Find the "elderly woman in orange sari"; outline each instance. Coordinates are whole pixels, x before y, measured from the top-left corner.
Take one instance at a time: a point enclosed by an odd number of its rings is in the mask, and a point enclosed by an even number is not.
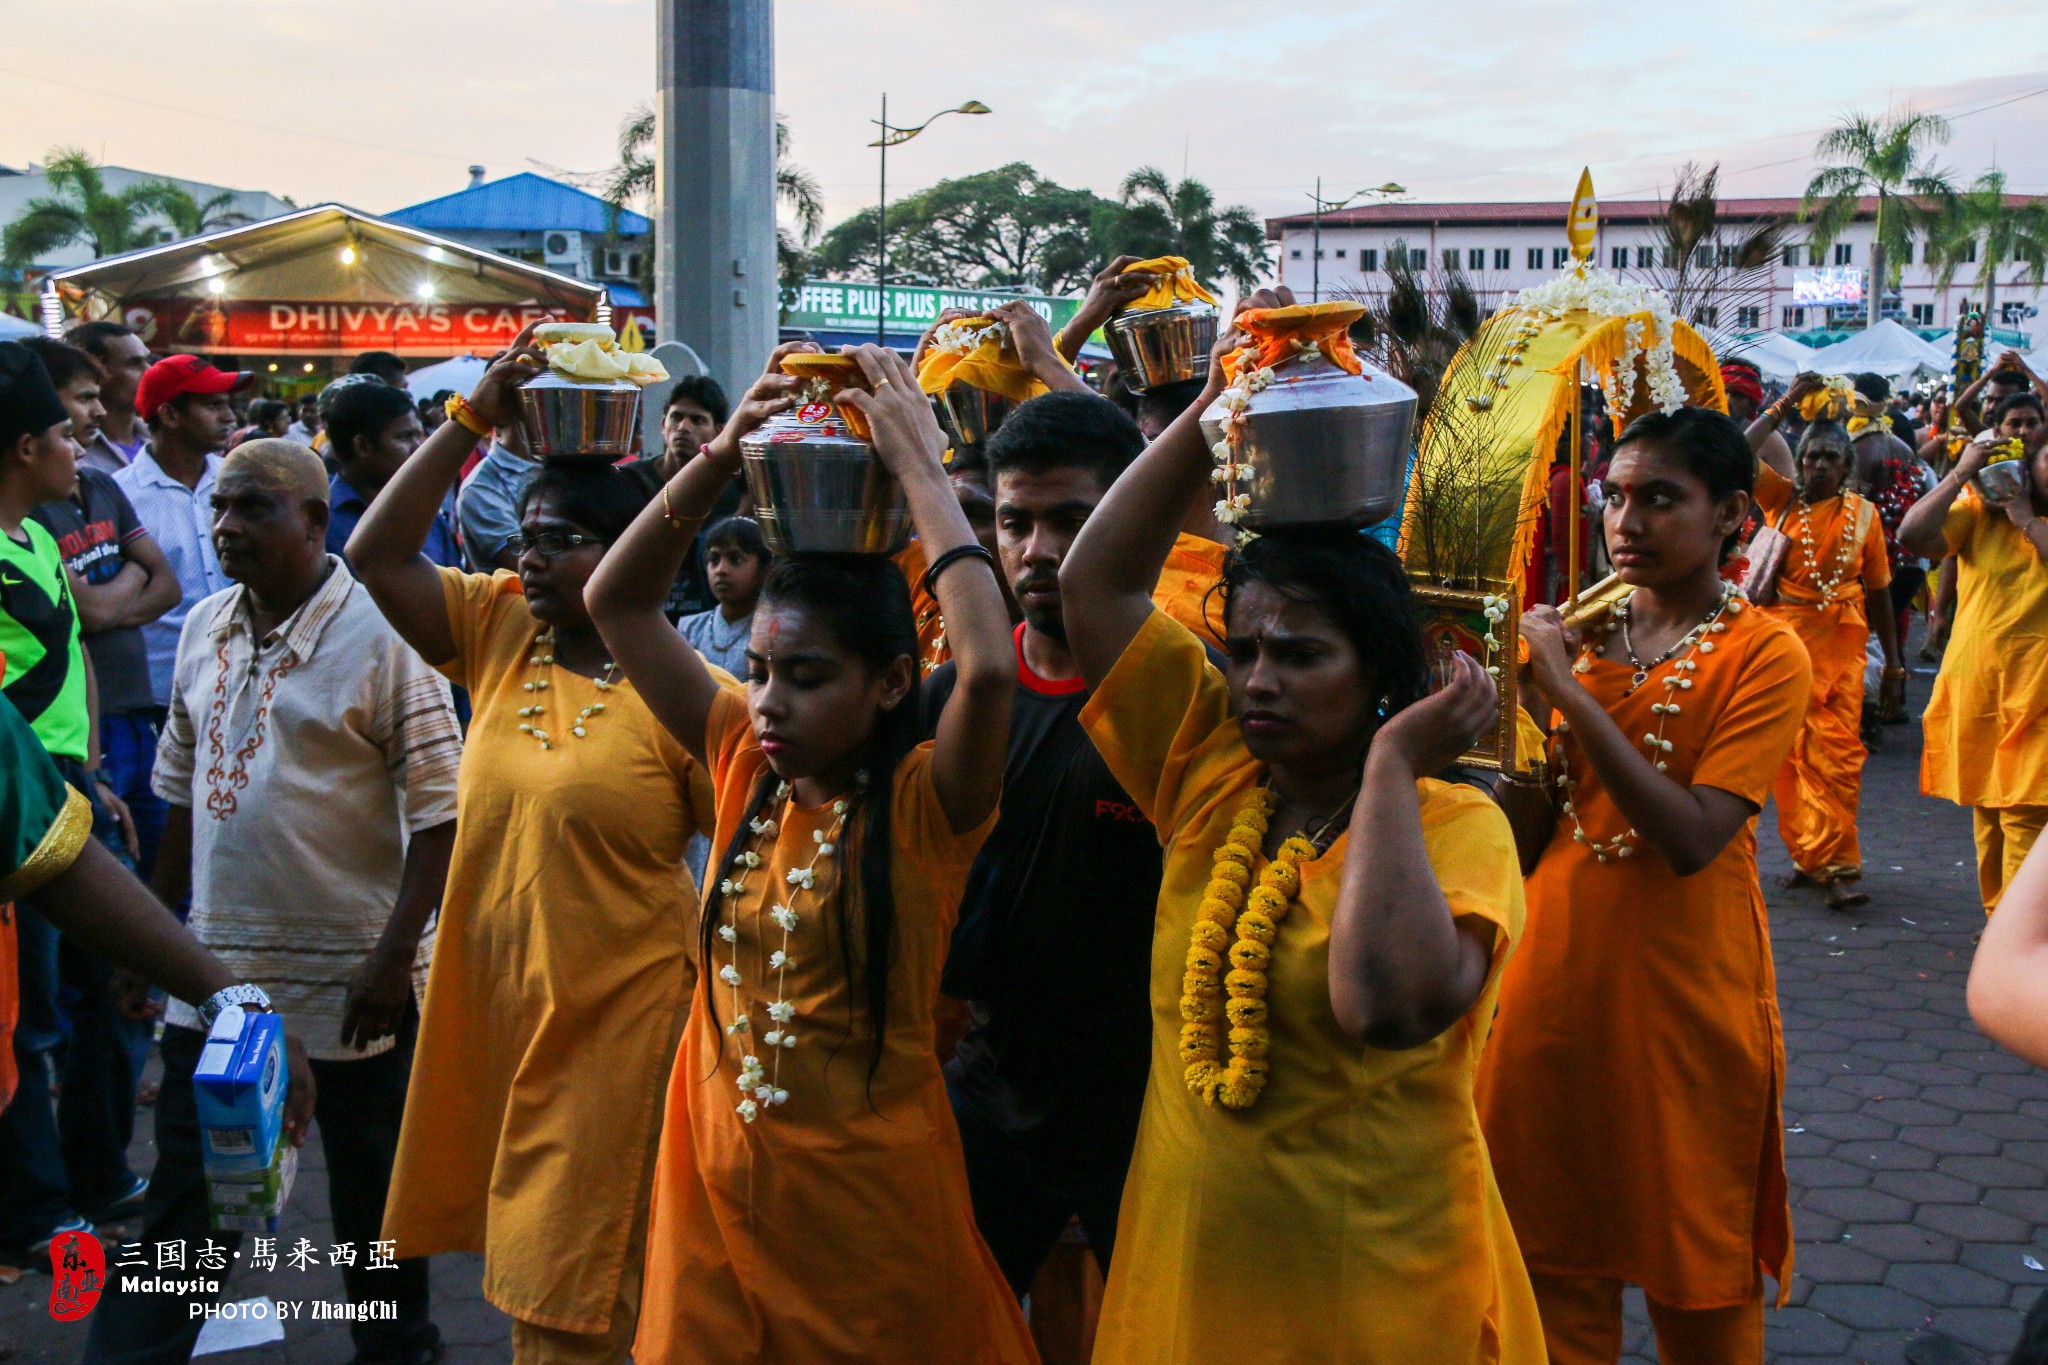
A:
[[[1548,786],[1502,788],[1527,867],[1527,941],[1505,970],[1498,1017],[1482,1066],[1477,1100],[1501,1189],[1533,1281],[1552,1365],[1611,1365],[1620,1355],[1624,1285],[1642,1287],[1665,1365],[1717,1365],[1762,1360],[1762,1275],[1789,1286],[1792,1256],[1780,1110],[1784,1066],[1768,928],[1755,859],[1754,819],[1801,726],[1811,683],[1806,651],[1786,624],[1747,606],[1720,577],[1724,554],[1749,510],[1754,464],[1741,430],[1720,413],[1684,409],[1637,419],[1623,434],[1604,486],[1607,550],[1630,594],[1584,639],[1565,630],[1554,608],[1538,606],[1522,618],[1534,685],[1553,723]]]
[[[1953,470],[1904,516],[1898,538],[1912,553],[1957,558],[1959,607],[1953,634],[1924,719],[1922,790],[1973,809],[1980,891],[1987,913],[1992,911],[2048,820],[2048,429],[2039,397],[2023,392],[2003,399],[1994,411],[1991,435],[1966,447]],[[2027,475],[2018,495],[1993,501],[1976,482],[1994,447],[2018,441]]]
[[[1808,426],[1797,447],[1797,483],[1789,482],[1768,463],[1759,465],[1754,498],[1769,523],[1791,540],[1776,585],[1776,600],[1765,610],[1789,624],[1806,647],[1813,667],[1813,685],[1805,722],[1773,787],[1780,832],[1794,863],[1784,885],[1821,885],[1831,909],[1851,908],[1869,899],[1852,885],[1862,877],[1857,819],[1864,751],[1860,735],[1868,639],[1874,627],[1883,649],[1886,681],[1903,680],[1896,614],[1890,609],[1890,563],[1875,503],[1844,486],[1855,461],[1849,434],[1840,424],[1821,420]]]

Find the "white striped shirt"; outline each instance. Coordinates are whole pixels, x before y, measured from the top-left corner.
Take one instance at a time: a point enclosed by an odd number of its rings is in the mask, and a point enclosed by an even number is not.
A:
[[[232,585],[219,566],[211,535],[211,498],[221,458],[210,454],[197,487],[189,488],[165,472],[147,449],[135,461],[114,474],[114,480],[130,500],[139,519],[165,553],[181,589],[181,602],[155,621],[141,627],[147,651],[151,688],[157,706],[169,705],[181,629],[189,610],[200,601]]]

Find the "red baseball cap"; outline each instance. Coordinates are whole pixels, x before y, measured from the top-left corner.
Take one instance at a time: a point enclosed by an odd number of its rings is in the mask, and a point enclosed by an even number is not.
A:
[[[135,410],[145,420],[149,420],[169,401],[186,394],[210,395],[243,391],[255,382],[256,376],[253,372],[236,372],[219,370],[196,356],[187,354],[176,354],[157,361],[146,370],[138,383],[135,395]]]

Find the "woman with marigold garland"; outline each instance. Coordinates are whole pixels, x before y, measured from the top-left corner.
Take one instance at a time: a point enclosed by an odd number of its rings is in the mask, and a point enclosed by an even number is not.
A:
[[[1237,1365],[1237,1361],[1541,1362],[1543,1348],[1528,1281],[1493,1180],[1471,1093],[1501,968],[1522,928],[1521,888],[1509,826],[1494,803],[1473,788],[1434,779],[1491,720],[1497,694],[1481,667],[1460,655],[1451,682],[1435,695],[1405,576],[1392,552],[1347,528],[1272,529],[1234,556],[1221,587],[1228,667],[1219,673],[1194,634],[1153,605],[1152,591],[1177,529],[1156,510],[1187,505],[1209,481],[1211,462],[1198,417],[1219,394],[1234,333],[1217,345],[1207,391],[1120,478],[1082,528],[1060,574],[1069,643],[1095,693],[1081,716],[1099,752],[1159,831],[1166,854],[1153,943],[1153,1063],[1096,1342],[1096,1365]],[[1292,304],[1283,291],[1252,296],[1251,308]]]
[[[1583,640],[1565,630],[1555,609],[1539,606],[1521,618],[1540,719],[1555,711],[1548,787],[1504,786],[1502,793],[1528,863],[1528,937],[1506,972],[1477,1098],[1502,1191],[1532,1277],[1552,1365],[1610,1365],[1620,1357],[1624,1284],[1644,1289],[1661,1359],[1669,1365],[1722,1365],[1763,1360],[1762,1274],[1775,1278],[1783,1304],[1792,1261],[1780,1104],[1784,1067],[1768,928],[1755,859],[1754,820],[1803,722],[1812,671],[1791,627],[1745,604],[1721,578],[1721,564],[1749,510],[1755,463],[1741,429],[1720,413],[1684,408],[1639,418],[1623,432],[1604,484],[1606,548],[1632,595]]]
[[[906,363],[873,345],[854,353],[863,381],[833,399],[868,420],[879,458],[902,483],[929,565],[924,575],[945,613],[957,680],[933,741],[922,741],[917,638],[907,582],[888,556],[795,554],[776,561],[752,620],[745,696],[723,687],[661,615],[662,598],[700,521],[739,466],[739,438],[793,401],[780,349],[722,433],[669,482],[607,556],[591,583],[592,613],[623,669],[673,736],[712,771],[718,794],[717,864],[694,933],[695,1000],[671,1074],[654,1191],[645,1301],[634,1356],[645,1365],[888,1360],[1030,1365],[1037,1359],[1018,1305],[975,1227],[960,1140],[936,1055],[934,1013],[941,970],[971,863],[997,816],[1015,668],[1003,593],[945,474],[943,437]]]

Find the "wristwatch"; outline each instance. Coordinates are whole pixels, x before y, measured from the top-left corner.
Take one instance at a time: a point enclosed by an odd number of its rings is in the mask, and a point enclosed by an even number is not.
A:
[[[261,988],[251,983],[242,983],[223,988],[198,1005],[196,1011],[205,1030],[210,1031],[219,1014],[230,1005],[260,1012],[273,1012],[273,1007],[269,997]]]

